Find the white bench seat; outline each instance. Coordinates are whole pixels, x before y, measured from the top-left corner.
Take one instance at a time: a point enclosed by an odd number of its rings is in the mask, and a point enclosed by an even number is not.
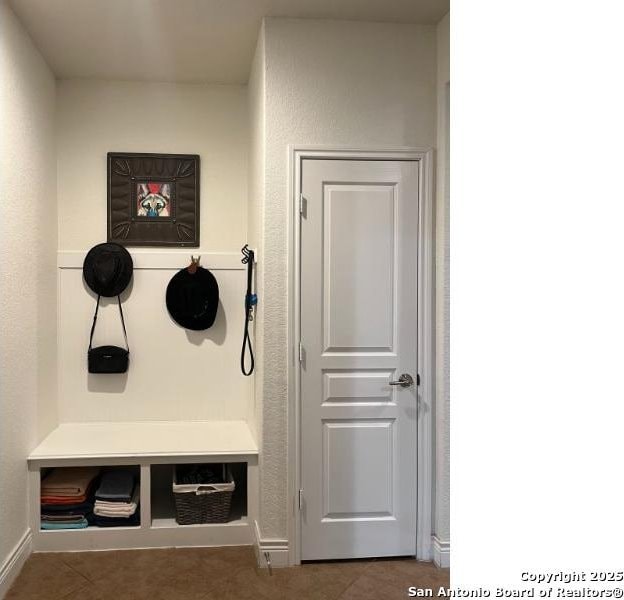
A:
[[[230,455],[235,456],[258,455],[258,448],[248,425],[245,421],[208,421],[178,422],[158,421],[154,422],[116,422],[68,423],[61,424],[46,437],[29,456],[29,463],[42,465],[63,460],[117,458],[169,458],[197,456],[205,457]]]
[[[29,482],[31,525],[33,548],[37,551],[73,551],[182,546],[248,545],[254,542],[253,525],[256,517],[258,490],[258,447],[246,421],[212,421],[174,422],[158,421],[154,422],[119,422],[63,423],[50,433],[29,456]],[[139,467],[141,486],[141,525],[136,527],[97,528],[92,526],[81,530],[40,531],[40,485],[42,471],[50,467],[65,467],[97,464],[101,466],[132,465]],[[247,496],[238,499],[239,507],[233,510],[233,520],[226,523],[180,526],[175,521],[175,509],[171,489],[172,467],[177,464],[206,462],[247,463]]]

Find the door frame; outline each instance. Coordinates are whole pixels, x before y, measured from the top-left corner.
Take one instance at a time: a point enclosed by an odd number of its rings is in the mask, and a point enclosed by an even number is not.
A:
[[[299,509],[299,490],[301,486],[301,437],[300,416],[301,386],[298,353],[301,329],[300,317],[301,253],[299,200],[301,192],[302,161],[308,159],[418,161],[419,177],[419,194],[418,229],[419,237],[417,318],[418,326],[417,366],[421,379],[418,396],[419,417],[417,427],[418,438],[416,463],[417,477],[417,516],[415,556],[419,560],[432,560],[433,446],[434,442],[433,427],[435,381],[434,312],[434,256],[435,240],[433,178],[433,150],[429,148],[402,147],[396,148],[349,148],[330,146],[308,146],[288,145],[289,174],[288,257],[289,304],[288,309],[288,422],[287,441],[288,463],[288,513],[289,565],[301,563],[301,513]]]

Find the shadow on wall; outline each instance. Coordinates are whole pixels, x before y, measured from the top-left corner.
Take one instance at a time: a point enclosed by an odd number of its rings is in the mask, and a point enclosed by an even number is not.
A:
[[[212,327],[205,330],[196,331],[192,330],[185,330],[188,341],[197,346],[202,345],[206,340],[210,340],[215,344],[221,346],[225,341],[227,329],[227,322],[225,312],[220,299],[219,301],[215,321]],[[172,322],[176,327],[180,326],[172,320]]]
[[[88,378],[87,387],[89,392],[108,393],[115,393],[113,394],[123,393],[125,390],[128,378],[128,372],[124,373],[110,374],[100,374],[88,373]]]

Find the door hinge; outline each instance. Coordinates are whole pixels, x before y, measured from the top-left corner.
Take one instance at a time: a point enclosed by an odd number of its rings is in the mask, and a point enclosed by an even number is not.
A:
[[[298,509],[301,511],[303,507],[303,489],[299,489],[298,496]]]
[[[303,346],[301,342],[299,342],[298,355],[299,362],[301,365],[304,361],[305,352]]]
[[[304,194],[299,194],[299,213],[300,215],[305,217],[306,199],[303,195]]]
[[[419,386],[420,386],[421,378],[420,380],[420,376],[421,375],[417,374],[416,381],[416,385]]]

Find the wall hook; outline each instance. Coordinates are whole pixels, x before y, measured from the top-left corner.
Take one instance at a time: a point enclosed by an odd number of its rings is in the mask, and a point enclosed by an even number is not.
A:
[[[197,258],[195,258],[192,254],[191,257],[191,263],[188,267],[187,269],[190,274],[194,274],[199,266],[201,257],[199,254]]]

